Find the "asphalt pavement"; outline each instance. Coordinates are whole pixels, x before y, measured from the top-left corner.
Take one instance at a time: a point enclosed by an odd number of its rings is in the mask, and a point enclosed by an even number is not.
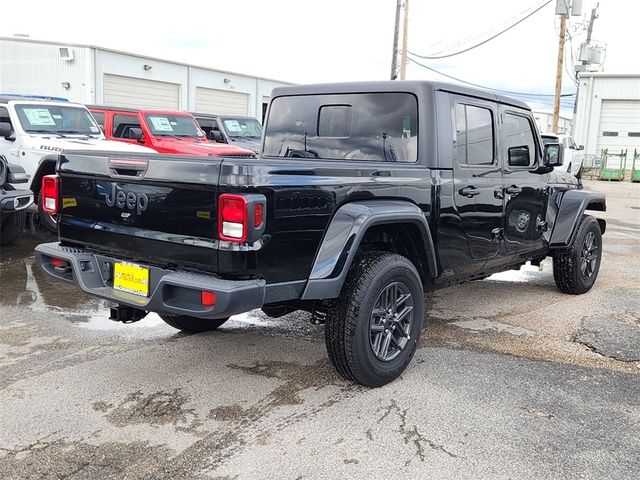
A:
[[[550,259],[541,268],[530,266],[428,295],[422,342],[411,365],[400,379],[380,389],[366,389],[342,380],[333,370],[326,356],[322,325],[313,325],[308,314],[296,313],[274,320],[256,311],[234,317],[217,332],[195,335],[180,334],[152,314],[139,323],[124,325],[108,320],[108,303],[85,296],[72,286],[50,281],[34,265],[33,246],[52,238],[40,232],[26,234],[17,245],[0,251],[0,479],[314,479],[318,478],[487,479],[637,479],[640,467],[640,184],[588,182],[585,187],[606,192],[609,211],[599,214],[608,221],[600,276],[593,290],[582,296],[563,295],[555,289]]]

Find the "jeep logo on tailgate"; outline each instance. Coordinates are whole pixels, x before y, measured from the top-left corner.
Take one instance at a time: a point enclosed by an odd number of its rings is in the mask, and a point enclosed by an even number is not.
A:
[[[135,210],[138,215],[139,215],[148,208],[149,200],[147,195],[143,193],[141,194],[137,194],[133,192],[126,192],[118,187],[117,185],[112,183],[110,193],[106,195],[105,200],[107,206],[112,207],[116,206],[118,208],[122,209]]]

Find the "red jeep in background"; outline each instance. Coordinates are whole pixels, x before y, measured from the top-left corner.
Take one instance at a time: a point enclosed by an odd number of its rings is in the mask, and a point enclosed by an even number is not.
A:
[[[255,155],[253,151],[235,146],[210,142],[191,114],[177,111],[144,110],[115,107],[97,106],[87,106],[98,123],[102,128],[106,138],[127,143],[140,144],[153,149],[160,153],[213,156],[251,157]]]

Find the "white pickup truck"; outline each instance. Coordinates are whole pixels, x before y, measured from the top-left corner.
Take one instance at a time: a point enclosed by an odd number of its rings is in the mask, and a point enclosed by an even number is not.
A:
[[[89,150],[131,153],[149,153],[155,151],[145,147],[107,140],[92,115],[84,105],[71,103],[63,99],[54,100],[41,97],[0,94],[0,158],[4,158],[9,163],[22,166],[28,177],[27,184],[13,185],[16,189],[27,188],[32,191],[36,199],[39,199],[42,177],[55,172],[55,163],[50,160],[42,160],[47,154],[78,150]],[[37,201],[41,223],[50,231],[55,232],[57,227],[55,219],[50,215],[42,211],[41,201]]]

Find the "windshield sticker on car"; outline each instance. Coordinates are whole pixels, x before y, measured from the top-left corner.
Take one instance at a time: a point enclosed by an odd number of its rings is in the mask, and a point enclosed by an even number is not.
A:
[[[228,130],[232,132],[240,132],[242,129],[237,120],[227,120],[226,122],[225,120],[225,125]]]
[[[52,116],[48,109],[38,108],[24,108],[24,112],[29,122],[33,126],[56,126],[55,121]]]
[[[51,116],[55,119],[62,119],[62,115],[58,114],[54,114]]]
[[[92,126],[90,127],[90,131],[94,133],[97,133],[101,130],[98,127]]]
[[[155,130],[160,131],[165,131],[172,132],[173,130],[171,123],[166,117],[150,117],[150,120]]]

